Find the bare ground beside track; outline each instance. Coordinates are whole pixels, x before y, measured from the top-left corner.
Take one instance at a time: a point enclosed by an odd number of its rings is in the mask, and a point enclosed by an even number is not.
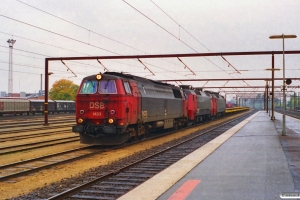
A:
[[[158,138],[154,140],[142,142],[137,144],[120,149],[108,152],[93,156],[66,164],[61,165],[45,170],[32,174],[33,175],[22,177],[15,180],[18,182],[0,182],[0,199],[8,199],[22,195],[30,192],[38,188],[40,188],[63,179],[74,177],[79,175],[88,170],[101,166],[107,165],[111,163],[139,152],[158,146],[162,144],[182,137],[190,134],[198,130],[202,130],[219,122],[227,120],[234,117],[232,116],[225,119],[221,119],[210,123],[202,125],[172,134],[162,138]],[[2,159],[8,159],[11,157],[11,162],[18,161],[35,157],[48,154],[54,153],[78,147],[83,145],[78,143],[73,143],[62,145],[58,145],[54,147],[49,147],[41,149],[34,150],[29,152],[23,153],[12,154],[0,157],[0,164]]]

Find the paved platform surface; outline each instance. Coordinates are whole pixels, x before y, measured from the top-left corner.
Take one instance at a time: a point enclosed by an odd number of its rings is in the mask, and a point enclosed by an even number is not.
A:
[[[271,121],[269,115],[264,111],[260,111],[194,152],[147,181],[119,199],[175,199],[185,199],[189,200],[200,199],[252,199],[281,199],[280,194],[284,192],[299,192],[300,181],[299,177],[300,171],[300,121],[293,118],[286,117],[287,136],[281,136],[282,118],[281,114],[275,113],[276,121]]]

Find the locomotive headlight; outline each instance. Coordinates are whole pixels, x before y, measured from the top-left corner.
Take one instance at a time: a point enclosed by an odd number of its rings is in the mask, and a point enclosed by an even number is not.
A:
[[[114,120],[115,119],[109,118],[108,121],[109,124],[113,124]]]
[[[78,120],[78,123],[82,123],[83,121],[83,119],[82,118],[78,118],[77,122]]]
[[[96,77],[96,78],[98,81],[102,79],[102,75],[101,74],[97,74]]]

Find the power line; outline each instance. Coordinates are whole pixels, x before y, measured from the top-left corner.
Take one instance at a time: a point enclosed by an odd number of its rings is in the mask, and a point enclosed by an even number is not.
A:
[[[197,53],[199,53],[198,51],[193,48],[176,36],[163,27],[153,20],[140,11],[136,8],[124,0],[123,0],[124,2],[139,13],[155,24],[165,31],[173,37],[175,38],[191,49]],[[216,64],[209,59],[205,57],[204,57],[205,59],[223,71],[228,74],[228,73]],[[232,77],[230,74],[228,75]]]
[[[209,51],[211,52],[208,48],[195,37],[189,32],[184,28],[176,21],[168,14],[161,8],[155,3],[151,0],[150,0],[154,5],[164,13],[175,23],[182,29],[187,33],[193,38],[197,41],[205,48]]]
[[[79,40],[77,39],[72,38],[55,32],[39,27],[25,22],[23,22],[19,20],[14,19],[0,14],[0,16],[7,18],[11,20],[16,21],[20,23],[22,23],[29,26],[45,31],[50,33],[55,34],[59,36],[67,38],[71,40],[73,40],[77,42],[92,46],[96,48],[98,48],[118,55],[121,55],[115,52],[110,51],[106,49],[104,49],[100,47],[93,45],[90,44]],[[188,46],[187,44],[182,41],[180,42],[182,42]],[[175,38],[177,38],[176,36],[172,34]],[[164,27],[159,26],[162,28]],[[166,30],[168,32],[165,28],[164,30]],[[155,23],[153,20],[152,21]],[[157,22],[156,24],[158,25]],[[170,31],[169,33],[171,34]]]
[[[125,3],[138,12],[152,22],[158,26],[172,36],[181,42],[194,51],[198,53],[197,51],[186,43],[176,36],[163,27],[147,16],[136,8],[134,7],[130,4],[124,0],[123,0]]]
[[[115,52],[99,47],[95,45],[90,44],[74,38],[60,34],[53,31],[48,30],[40,27],[38,26],[33,25],[19,20],[0,14],[0,16],[11,20],[14,21],[18,22],[19,23],[25,24],[25,25],[33,27],[37,29],[42,30],[49,33],[63,37],[77,42],[83,44],[88,45],[95,48],[101,49],[101,50],[109,52],[117,55],[122,55]]]
[[[35,73],[25,72],[17,71],[13,70],[13,72],[23,73],[28,74],[36,74],[40,75],[42,73]],[[4,69],[0,69],[2,71],[8,71],[10,70]]]
[[[15,37],[30,41],[45,45],[50,46],[64,50],[65,50],[81,54],[85,55],[89,55],[87,54],[86,54],[76,51],[72,50],[62,47],[57,46],[50,44],[35,40],[19,36],[15,35],[13,35]],[[12,35],[10,34],[0,31],[0,33],[8,35]]]
[[[166,15],[175,23],[179,26],[179,28],[183,29],[185,32],[198,42],[205,48],[210,52],[213,52],[211,51],[201,42],[189,32],[184,28],[175,20],[167,13],[155,3],[151,0],[150,0],[154,5]],[[237,73],[241,73],[231,64],[223,57],[222,58],[230,65],[228,66],[232,66],[237,72]],[[214,63],[205,57],[204,58],[206,59],[216,66],[220,68],[219,66],[218,66]],[[226,72],[225,70],[222,71]]]
[[[147,53],[143,51],[126,44],[118,41],[116,40],[101,34],[84,27],[80,25],[76,24],[72,22],[62,18],[50,13],[38,8],[31,5],[27,3],[23,2],[19,0],[15,0],[30,7],[40,11],[49,15],[56,18],[66,22],[75,26],[81,28],[90,32],[98,35],[107,39],[115,42],[130,48],[141,52],[146,54]]]
[[[72,37],[66,36],[52,31],[33,25],[25,22],[19,21],[21,20],[14,19],[10,17],[6,16],[0,14],[0,16],[4,17],[17,22],[22,23],[35,28],[51,33],[59,36],[67,38],[71,40],[73,40],[77,42],[92,46],[96,48],[102,49],[102,50],[106,51],[119,55],[118,53],[110,51],[111,50],[104,49],[100,47],[93,45],[90,44],[76,39],[74,38],[70,38]],[[59,17],[56,16],[46,12],[44,12],[51,15],[52,16],[59,18]],[[68,21],[61,18],[59,19],[66,21]],[[77,26],[81,27],[82,26],[76,25]],[[18,1],[22,3],[24,2]],[[39,10],[41,9],[35,8]],[[55,45],[51,45],[49,46],[53,46]],[[29,7],[29,4],[25,4],[28,5]],[[184,43],[183,40],[182,42]],[[42,43],[45,44],[47,43]],[[70,21],[69,23],[71,23]],[[86,30],[88,30],[87,28]],[[33,39],[32,41],[34,41]],[[56,45],[55,47],[57,47]],[[180,73],[179,75],[181,75]]]
[[[96,34],[110,40],[123,45],[138,51],[142,52],[146,54],[148,54],[147,52],[143,51],[128,45],[124,43],[118,41],[114,39],[108,37],[96,32],[82,26],[74,23],[68,20],[66,20],[53,14],[52,14],[41,9],[28,4],[29,3],[25,3],[19,0],[15,0],[26,5],[30,7],[40,11],[56,18],[66,22],[75,26],[83,29]],[[164,60],[170,63],[171,63],[179,66],[181,66],[176,63],[163,59],[161,60]]]
[[[32,54],[41,56],[46,57],[52,57],[52,56],[41,54],[29,51],[23,50],[16,48],[14,48],[15,51],[19,51]],[[165,70],[165,71],[174,73],[179,75],[184,76],[184,75],[177,73],[171,70],[167,70],[161,67],[145,62],[143,62],[154,67]],[[82,63],[75,61],[71,61],[69,62],[77,63],[81,65],[85,65],[85,66],[87,65],[92,66],[96,68],[100,68],[98,66]],[[132,65],[124,63],[117,61],[110,60],[112,61],[110,62],[114,62],[119,63],[125,65],[133,66],[139,68],[139,66]],[[8,47],[0,45],[0,47],[8,48]],[[162,73],[164,73],[163,71]]]
[[[187,33],[198,42],[205,48],[210,52],[211,52],[208,48],[195,37],[189,32],[184,28],[175,20],[161,8],[155,3],[151,0],[150,0],[152,3],[166,15],[175,23]],[[228,64],[228,66],[231,66],[237,73],[241,74],[239,70],[238,70],[228,61],[222,56],[222,57]],[[222,70],[227,73],[226,71],[222,69],[210,60],[208,58],[204,57],[206,59],[213,64]],[[244,81],[243,82],[250,86],[249,84]],[[228,75],[232,77],[230,74]]]

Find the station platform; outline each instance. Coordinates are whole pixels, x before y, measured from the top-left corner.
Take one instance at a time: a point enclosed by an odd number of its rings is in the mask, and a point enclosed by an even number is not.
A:
[[[245,120],[171,166],[118,199],[123,200],[136,199],[151,200],[155,199],[164,200],[177,200],[184,199],[188,200],[235,199],[247,199],[251,200],[256,199],[300,199],[300,120],[286,116],[286,136],[281,136],[282,128],[282,114],[275,113],[275,121],[270,120],[269,114],[264,111],[259,111]]]

